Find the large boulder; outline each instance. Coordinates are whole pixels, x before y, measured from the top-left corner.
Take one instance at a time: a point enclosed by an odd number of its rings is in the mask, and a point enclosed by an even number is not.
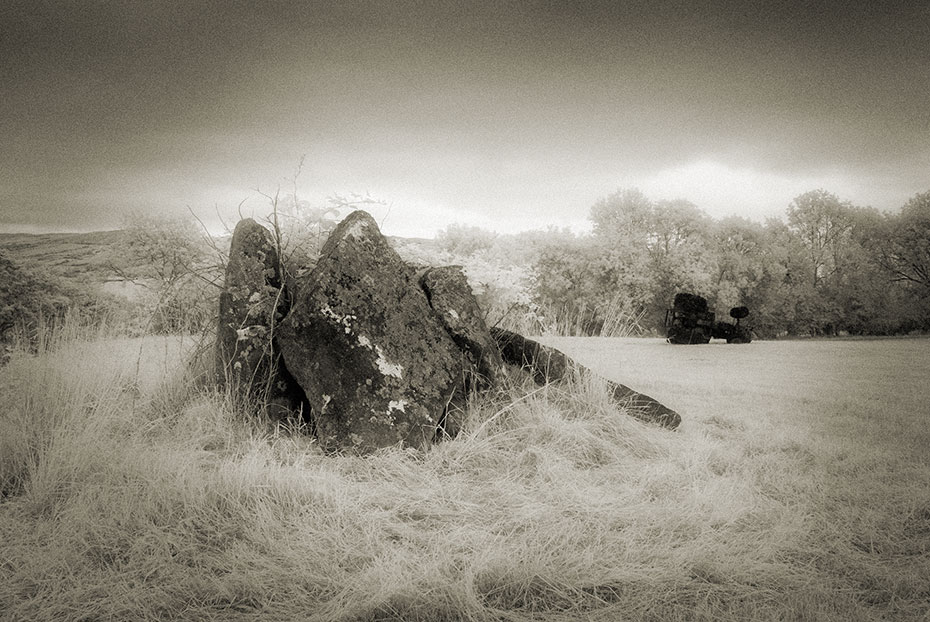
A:
[[[301,386],[313,410],[318,440],[324,449],[363,453],[398,444],[419,448],[433,441],[447,404],[461,383],[467,361],[432,309],[410,266],[392,249],[369,214],[356,210],[338,225],[324,245],[318,263],[310,273],[298,279],[298,291],[294,293],[290,313],[280,326],[280,346],[287,368]]]
[[[491,334],[499,346],[504,362],[525,368],[532,373],[535,382],[540,385],[565,379],[577,370],[580,374],[595,374],[591,370],[579,364],[556,348],[549,347],[510,331],[498,328],[491,328]],[[613,400],[626,409],[627,413],[645,422],[673,429],[677,428],[681,420],[680,415],[651,397],[640,393],[624,385],[605,379]]]
[[[215,351],[215,374],[220,385],[228,385],[240,398],[259,402],[269,407],[271,414],[278,415],[300,408],[300,393],[285,370],[281,368],[280,358],[273,345],[274,330],[285,308],[277,250],[270,232],[252,219],[243,219],[237,224],[232,237],[224,284],[219,301],[219,314]]]
[[[219,381],[236,385],[251,386],[268,370],[272,355],[270,331],[274,321],[281,290],[277,251],[271,233],[252,219],[243,219],[237,224],[232,237],[224,284],[219,301],[219,319],[216,342],[216,373]]]
[[[476,382],[470,383],[475,389],[488,389],[498,384],[504,364],[499,350],[484,320],[484,315],[460,266],[444,266],[425,269],[420,278],[420,284],[426,293],[430,304],[448,333],[463,352],[467,353],[477,372]]]

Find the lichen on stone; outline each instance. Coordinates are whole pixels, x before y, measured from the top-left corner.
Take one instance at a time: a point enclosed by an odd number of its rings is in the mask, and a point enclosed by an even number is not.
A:
[[[391,376],[400,379],[403,375],[403,368],[401,365],[392,363],[385,358],[384,353],[380,346],[375,345],[375,349],[377,356],[376,364],[382,375]]]

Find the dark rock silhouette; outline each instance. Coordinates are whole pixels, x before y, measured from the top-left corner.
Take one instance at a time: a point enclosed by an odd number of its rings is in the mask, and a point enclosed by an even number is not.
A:
[[[532,374],[535,382],[540,385],[566,379],[576,370],[584,374],[595,374],[591,370],[577,363],[556,348],[549,347],[510,331],[498,328],[492,328],[491,333],[499,346],[503,359],[506,363],[527,368]],[[640,393],[624,385],[605,379],[612,398],[632,416],[646,422],[673,429],[678,427],[681,420],[680,415],[649,396]]]
[[[454,436],[461,425],[466,392],[491,390],[504,382],[506,364],[528,368],[539,384],[565,379],[576,370],[591,373],[561,352],[512,332],[486,327],[483,314],[460,266],[425,268],[419,275],[394,251],[369,214],[356,210],[338,225],[327,240],[312,271],[296,265],[284,277],[271,232],[249,218],[240,222],[234,232],[220,305],[215,358],[217,383],[230,385],[239,397],[263,404],[271,414],[304,413],[324,450],[363,454],[391,446],[425,447],[441,435]],[[681,418],[660,403],[625,386],[607,381],[612,397],[634,417],[674,429]]]
[[[706,299],[698,295],[682,292],[675,295],[672,309],[668,310],[666,314],[666,324],[667,340],[674,344],[707,344],[712,337],[715,317],[713,313],[708,311],[708,305]]]
[[[431,308],[425,294],[416,281],[414,270],[392,249],[369,214],[356,210],[338,225],[325,244],[316,267],[297,282],[290,313],[280,326],[279,343],[287,368],[303,389],[313,411],[318,439],[325,449],[364,453],[400,443],[421,448],[432,441],[446,407],[462,380],[466,359]]]
[[[707,300],[701,296],[685,292],[680,292],[675,295],[672,307],[666,311],[665,323],[667,342],[674,344],[707,344],[712,339],[724,339],[729,343],[750,343],[752,339],[752,328],[740,324],[750,313],[748,308],[744,306],[735,307],[730,310],[730,316],[736,320],[735,324],[717,321],[715,313],[708,310]]]
[[[462,391],[457,391],[453,399],[448,404],[442,419],[438,437],[453,437],[457,435],[467,413],[465,396],[471,391],[485,391],[499,385],[503,378],[504,366],[500,353],[484,321],[484,315],[460,266],[429,267],[419,272],[419,281],[434,312],[465,357],[465,373]]]
[[[301,393],[285,370],[281,369],[280,358],[272,343],[275,323],[281,319],[283,309],[281,283],[277,250],[270,232],[252,219],[243,219],[237,224],[232,237],[224,284],[219,301],[219,315],[215,353],[215,374],[220,385],[228,384],[240,398],[265,403],[271,415],[280,415],[299,408]]]
[[[430,304],[448,333],[461,350],[468,354],[478,373],[477,381],[473,383],[475,388],[486,389],[496,385],[500,379],[504,364],[497,346],[484,320],[484,316],[460,266],[446,266],[426,269],[420,278],[420,283],[427,295]]]

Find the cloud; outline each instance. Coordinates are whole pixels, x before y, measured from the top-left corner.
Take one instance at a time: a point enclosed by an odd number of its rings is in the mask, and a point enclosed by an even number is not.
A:
[[[891,209],[925,187],[930,166],[930,113],[925,103],[930,81],[925,8],[892,14],[868,8],[810,9],[791,3],[764,3],[751,12],[724,2],[712,8],[607,2],[468,5],[456,2],[292,3],[216,5],[197,1],[165,4],[127,0],[86,6],[14,2],[9,37],[0,37],[5,106],[0,106],[0,225],[117,226],[122,209],[211,212],[216,204],[230,217],[244,198],[262,208],[255,189],[270,193],[285,185],[302,153],[309,157],[300,192],[321,202],[332,193],[369,192],[396,205],[389,220],[421,233],[457,221],[503,230],[584,223],[591,203],[621,187],[637,186],[654,198],[685,197],[711,213],[780,214],[795,195],[820,186],[854,202]]]
[[[856,205],[877,207],[886,211],[891,211],[901,206],[909,197],[920,191],[919,187],[902,187],[898,178],[881,174],[837,169],[816,172],[789,174],[729,165],[709,159],[699,159],[677,166],[666,168],[637,180],[631,179],[628,185],[637,187],[654,200],[685,198],[716,218],[738,215],[759,220],[783,215],[792,199],[810,190],[823,188]]]
[[[811,179],[790,176],[743,167],[733,167],[711,160],[696,160],[677,166],[663,169],[642,179],[637,185],[646,195],[655,200],[687,199],[716,218],[734,214],[761,219],[782,214],[791,198],[821,184]],[[827,182],[826,187],[836,187]]]

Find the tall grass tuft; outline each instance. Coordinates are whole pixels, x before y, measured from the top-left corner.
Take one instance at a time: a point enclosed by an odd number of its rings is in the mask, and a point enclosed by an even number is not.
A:
[[[635,311],[629,308],[628,300],[621,296],[617,296],[595,307],[591,307],[584,303],[551,307],[534,317],[531,322],[524,321],[521,325],[515,325],[515,331],[527,334],[535,334],[545,336],[580,336],[623,337],[638,336],[648,333],[641,323],[645,315],[645,310]]]
[[[179,338],[107,341],[64,340],[36,355],[17,353],[0,375],[0,474],[4,496],[0,508],[0,612],[10,620],[114,619],[245,620],[616,620],[875,619],[890,611],[880,589],[895,594],[898,613],[916,616],[929,595],[918,571],[928,569],[926,539],[874,543],[913,555],[918,565],[912,573],[889,556],[888,568],[856,565],[868,543],[850,542],[817,509],[828,480],[799,473],[789,455],[815,461],[802,436],[791,430],[753,428],[751,437],[743,423],[722,419],[687,434],[646,426],[616,410],[595,378],[537,387],[517,374],[507,390],[472,403],[460,436],[421,452],[390,448],[368,457],[325,456],[307,435],[243,415],[225,395],[199,387],[188,363],[197,346]],[[923,530],[929,506],[915,505],[910,521]]]

